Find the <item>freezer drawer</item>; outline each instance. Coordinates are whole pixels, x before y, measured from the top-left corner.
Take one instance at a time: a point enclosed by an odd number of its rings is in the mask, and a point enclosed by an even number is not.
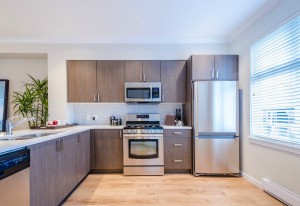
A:
[[[234,174],[238,175],[240,171],[239,168],[239,137],[231,136],[202,136],[200,137],[194,137],[194,173],[199,175],[204,174],[202,175],[211,174]]]

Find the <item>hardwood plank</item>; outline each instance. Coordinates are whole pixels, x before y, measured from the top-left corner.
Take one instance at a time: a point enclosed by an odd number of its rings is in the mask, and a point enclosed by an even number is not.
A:
[[[89,175],[86,179],[66,201],[63,205],[67,206],[82,205],[88,206],[97,205],[104,205],[108,206],[113,205],[148,206],[152,205],[193,206],[197,206],[201,205],[210,206],[270,206],[282,206],[283,204],[242,178],[230,177],[195,177],[190,174],[170,174],[162,176],[124,176],[121,174],[108,174],[102,175],[98,174],[96,175]]]

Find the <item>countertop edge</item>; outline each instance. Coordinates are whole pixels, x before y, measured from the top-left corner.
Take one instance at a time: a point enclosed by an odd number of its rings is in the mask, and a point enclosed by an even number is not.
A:
[[[48,136],[25,140],[4,140],[0,141],[0,153],[2,153],[24,147],[29,147],[33,145],[53,140],[70,135],[94,129],[123,129],[124,125],[117,126],[105,125],[77,125],[77,126],[59,129],[50,129],[40,130],[42,129],[34,130],[23,130],[15,131],[14,134],[19,135],[17,134],[26,133],[28,134],[33,133],[40,133],[47,132],[51,133],[53,132],[57,132],[57,134],[53,134]],[[163,129],[192,129],[192,127],[184,126],[172,126],[162,125]]]

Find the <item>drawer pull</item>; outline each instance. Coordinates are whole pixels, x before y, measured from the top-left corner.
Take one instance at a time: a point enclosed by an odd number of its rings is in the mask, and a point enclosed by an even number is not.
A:
[[[174,144],[175,147],[182,147],[182,144]]]
[[[177,135],[181,135],[183,133],[181,132],[173,132],[173,134]]]
[[[180,163],[184,161],[181,160],[174,160],[175,163]]]

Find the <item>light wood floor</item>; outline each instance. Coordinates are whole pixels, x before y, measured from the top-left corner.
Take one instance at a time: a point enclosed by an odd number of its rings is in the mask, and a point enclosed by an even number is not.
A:
[[[169,174],[162,176],[124,176],[121,174],[94,174],[88,176],[85,180],[69,198],[64,204],[65,206],[78,205],[87,206],[91,205],[108,206],[159,206],[247,206],[279,206],[284,205],[278,201],[242,178],[220,177],[195,177],[189,174]]]

